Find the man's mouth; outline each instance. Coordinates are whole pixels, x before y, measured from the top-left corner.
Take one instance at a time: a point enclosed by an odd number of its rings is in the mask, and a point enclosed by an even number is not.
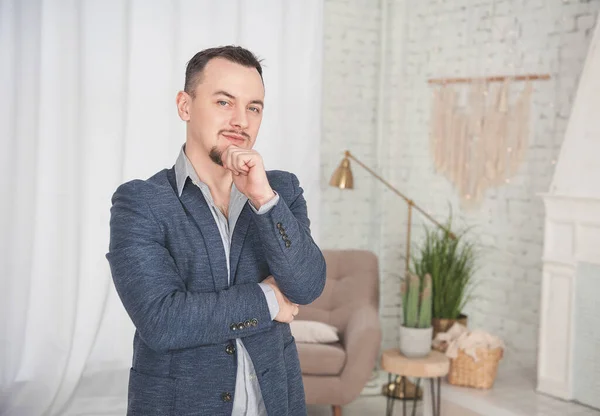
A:
[[[238,134],[227,132],[229,133],[222,133],[223,136],[230,141],[237,144],[242,143],[247,139],[243,136]]]

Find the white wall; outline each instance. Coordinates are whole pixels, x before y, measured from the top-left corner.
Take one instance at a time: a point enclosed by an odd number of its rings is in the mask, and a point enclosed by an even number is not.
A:
[[[371,249],[379,255],[382,274],[382,316],[384,328],[384,348],[397,346],[399,307],[399,280],[403,270],[406,208],[402,200],[387,191],[358,166],[354,166],[356,190],[346,192],[326,187],[327,180],[346,148],[396,185],[417,203],[442,220],[446,215],[450,204],[461,223],[476,226],[476,235],[485,247],[485,258],[477,275],[480,281],[476,294],[477,298],[467,309],[472,327],[480,327],[500,335],[506,341],[508,362],[529,367],[535,366],[538,331],[544,208],[539,193],[548,191],[557,157],[600,4],[600,0],[580,1],[477,1],[394,0],[390,5],[389,41],[385,82],[384,137],[378,141],[376,136],[377,90],[380,8],[370,1],[325,0],[325,14],[322,164],[322,224],[321,239],[323,248],[354,247]],[[461,211],[456,193],[448,180],[434,173],[428,145],[431,91],[426,79],[450,76],[479,76],[511,73],[550,73],[552,80],[536,82],[533,98],[530,139],[525,161],[509,184],[487,192],[479,210]],[[419,239],[418,225],[427,221],[416,216],[415,242]]]

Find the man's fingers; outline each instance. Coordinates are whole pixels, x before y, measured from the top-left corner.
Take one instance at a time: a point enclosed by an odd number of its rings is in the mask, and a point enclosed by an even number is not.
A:
[[[256,166],[256,161],[253,161],[253,159],[257,154],[254,152],[239,148],[232,145],[226,149],[226,156],[228,168],[238,172],[241,174],[248,173],[252,167]]]
[[[251,153],[240,151],[232,154],[232,166],[239,174],[246,175],[250,172],[250,167],[246,165],[248,161],[251,160]]]
[[[297,305],[293,304],[291,304],[291,318],[293,319],[298,315],[299,311],[299,307]]]
[[[248,176],[252,168],[256,167],[262,160],[260,155],[256,151],[240,148],[234,145],[230,145],[225,150],[222,155],[223,166],[237,176],[241,175]]]
[[[284,306],[280,309],[280,313],[278,315],[275,319],[279,321],[279,322],[290,323],[294,320],[296,316],[299,312],[299,305],[291,303],[285,299]]]
[[[291,323],[299,313],[299,305],[295,303],[290,302],[288,298],[281,292],[274,277],[273,276],[269,276],[262,281],[268,284],[275,290],[276,294],[280,308],[279,312],[275,319],[277,321],[285,323]]]
[[[237,151],[241,150],[233,145],[229,145],[225,150],[222,155],[223,166],[227,169],[231,171],[235,174],[238,174],[238,170],[236,169],[234,157]]]

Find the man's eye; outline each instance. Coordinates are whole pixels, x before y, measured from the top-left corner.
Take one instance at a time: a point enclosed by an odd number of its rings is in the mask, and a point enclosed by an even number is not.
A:
[[[260,108],[256,107],[250,107],[249,109],[254,112],[259,113],[260,113]]]
[[[225,106],[229,104],[226,101],[220,100],[216,102],[221,106]]]

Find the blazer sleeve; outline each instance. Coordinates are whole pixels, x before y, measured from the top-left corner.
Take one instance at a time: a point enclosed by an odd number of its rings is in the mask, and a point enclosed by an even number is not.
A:
[[[291,302],[304,305],[312,302],[320,296],[325,285],[326,275],[326,267],[324,258],[321,251],[312,238],[310,231],[310,223],[307,212],[307,206],[297,177],[293,174],[289,173],[288,185],[291,190],[285,193],[293,195],[286,204],[286,198],[280,198],[277,204],[266,213],[260,215],[253,212],[253,217],[259,231],[260,237],[265,249],[265,254],[271,273],[274,277],[280,289]]]
[[[142,181],[133,181],[119,186],[112,199],[109,251],[106,256],[109,262],[115,287],[122,302],[140,336],[149,347],[159,352],[225,342],[231,339],[249,336],[266,330],[273,325],[264,293],[258,284],[239,284],[218,292],[194,292],[187,290],[171,254],[164,244],[164,233],[144,197],[153,193],[144,191],[146,184]]]

